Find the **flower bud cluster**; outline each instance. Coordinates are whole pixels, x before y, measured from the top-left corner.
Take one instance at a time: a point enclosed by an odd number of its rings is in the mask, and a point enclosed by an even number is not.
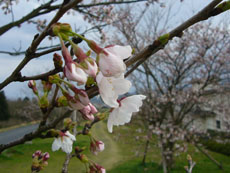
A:
[[[42,171],[40,170],[44,169],[44,167],[48,165],[48,160],[50,157],[49,153],[47,152],[43,153],[39,150],[37,151],[34,153],[33,152],[32,159],[32,164],[31,169],[33,173],[33,171],[37,172]]]
[[[38,100],[39,106],[43,112],[46,112],[49,105],[48,95],[52,88],[52,83],[51,83],[48,81],[42,81],[43,89],[43,96],[40,96],[38,90],[36,86],[36,82],[34,80],[30,80],[28,83],[28,87],[32,89],[34,94],[37,96]]]

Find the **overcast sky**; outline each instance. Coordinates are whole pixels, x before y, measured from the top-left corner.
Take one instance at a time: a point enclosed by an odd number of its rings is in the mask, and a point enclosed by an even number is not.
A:
[[[17,49],[25,50],[30,44],[34,36],[37,32],[36,28],[33,24],[27,25],[29,24],[24,23],[20,28],[16,27],[10,30],[0,37],[0,51],[14,51],[14,49],[19,50]],[[179,0],[171,0],[173,3],[174,1],[173,12],[177,14],[174,17],[173,24],[179,25],[183,21],[190,17],[201,9],[212,0],[186,0],[182,3],[179,3]],[[22,70],[22,75],[34,75],[43,72],[53,68],[52,55],[48,55],[32,61]],[[19,64],[23,57],[24,56],[11,56],[4,54],[0,54],[0,82],[2,82],[6,77],[10,75],[14,68]],[[19,97],[23,97],[30,92],[23,92],[27,90],[27,83],[14,82],[7,86],[4,90],[7,98],[14,99]],[[39,5],[36,0],[27,2],[27,0],[22,0],[19,4],[13,8],[15,21],[21,17],[21,16],[25,15],[33,9]],[[80,15],[66,15],[59,21],[62,22],[71,23],[72,25],[76,24],[84,26],[84,21]],[[4,15],[2,11],[0,11],[0,22],[1,26],[11,21],[11,15]],[[52,44],[48,39],[42,42],[41,46]],[[50,19],[54,16],[54,12],[48,14],[45,18]],[[223,14],[215,19],[215,21],[221,20],[223,18]],[[167,2],[170,0],[166,0],[162,2]]]

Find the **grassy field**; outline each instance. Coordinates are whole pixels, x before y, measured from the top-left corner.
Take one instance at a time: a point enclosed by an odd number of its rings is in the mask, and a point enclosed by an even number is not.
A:
[[[28,143],[14,147],[3,152],[0,156],[0,173],[30,173],[30,168],[32,160],[31,156],[32,156],[33,152],[37,150],[42,150],[42,152],[50,152],[50,157],[49,164],[42,172],[51,173],[49,172],[56,173],[60,172],[65,158],[65,154],[61,151],[53,152],[51,150],[51,146],[54,139],[47,139],[43,140],[39,139],[36,139],[32,141],[32,144]],[[119,150],[116,144],[111,137],[107,132],[105,128],[105,124],[101,123],[97,123],[93,128],[94,133],[101,134],[95,137],[105,142],[105,146],[106,146],[105,150],[96,156],[92,155],[89,151],[88,147],[84,153],[91,159],[102,165],[108,169],[112,169],[113,166],[117,164],[119,160],[121,160],[120,154],[118,150]],[[77,158],[73,158],[70,163],[69,168],[69,172],[85,172],[85,167]],[[79,136],[78,141],[73,145],[84,146],[89,146],[89,138],[86,136]]]
[[[159,149],[154,141],[151,142],[147,158],[147,162],[145,167],[141,165],[142,156],[143,156],[145,136],[143,134],[140,129],[140,124],[134,122],[129,125],[116,128],[115,127],[114,134],[108,134],[105,123],[102,122],[95,125],[92,129],[93,133],[97,134],[96,138],[105,142],[105,151],[98,154],[97,157],[92,155],[87,148],[87,150],[83,152],[93,160],[105,167],[109,173],[136,173],[149,172],[159,173],[163,172],[159,164],[161,162]],[[31,160],[32,153],[40,148],[43,152],[47,151],[50,153],[51,157],[49,161],[49,165],[41,172],[48,173],[60,173],[66,155],[62,151],[52,152],[51,150],[51,146],[53,139],[47,139],[43,140],[39,139],[35,139],[32,143],[29,143],[12,148],[5,151],[0,155],[0,173],[30,173]],[[209,152],[212,156],[223,164],[224,170],[219,170],[212,162],[199,152],[192,146],[190,146],[188,153],[184,153],[177,157],[175,167],[172,173],[179,173],[184,172],[184,167],[186,164],[186,155],[189,153],[197,163],[194,169],[193,173],[230,173],[230,157],[225,156],[217,153]],[[70,161],[69,169],[69,173],[78,173],[85,172],[84,166],[78,159],[74,158]],[[87,136],[80,136],[74,146],[78,145],[82,146],[87,145],[89,140]]]

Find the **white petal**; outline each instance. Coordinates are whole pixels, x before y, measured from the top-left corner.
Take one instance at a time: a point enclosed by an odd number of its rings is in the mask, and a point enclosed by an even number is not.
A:
[[[113,124],[112,120],[108,119],[107,123],[107,127],[109,132],[112,133],[113,129]]]
[[[88,69],[84,69],[85,72],[90,76],[95,77],[98,70],[98,69],[97,65],[95,61],[93,61],[93,66],[90,62],[86,61],[85,61],[88,67]]]
[[[62,146],[62,150],[67,153],[71,153],[72,151],[73,139],[72,141],[69,137],[65,136],[63,138]]]
[[[126,97],[125,99],[121,100],[121,109],[123,109],[130,112],[138,112],[140,107],[141,107],[143,102],[141,101],[143,100],[147,97],[143,95],[134,95],[132,96]]]
[[[107,123],[108,131],[111,133],[113,129],[113,125],[119,126],[120,125],[124,125],[125,123],[129,123],[131,119],[132,115],[133,112],[137,112],[142,105],[142,100],[146,98],[146,96],[142,95],[135,95],[126,98],[122,100],[121,101],[121,106],[114,109],[113,110],[109,115],[108,121]]]
[[[97,75],[96,80],[98,84],[99,90],[100,95],[105,104],[106,104],[112,107],[117,107],[120,105],[117,102],[118,96],[119,95],[115,93],[115,89],[113,88],[112,81],[110,78],[105,78],[107,77],[102,76],[102,74],[98,74],[100,75]]]
[[[65,133],[72,141],[76,141],[76,137],[73,135],[68,131],[65,132]]]
[[[102,73],[100,72],[99,72],[96,77],[96,81],[97,83],[101,83],[101,81],[103,78],[104,77]]]
[[[72,152],[72,145],[71,145],[64,143],[63,142],[62,149],[65,153],[69,153],[68,154]]]
[[[70,80],[72,80],[78,82],[80,84],[85,84],[87,80],[87,75],[84,71],[84,70],[79,67],[77,67],[73,62],[71,65],[71,72],[70,69],[67,68],[67,66],[65,66],[65,76]]]
[[[52,144],[52,151],[56,151],[60,149],[61,145],[62,145],[61,138],[55,138],[54,142]]]
[[[115,108],[109,115],[107,123],[107,127],[109,132],[112,133],[113,129],[113,125],[118,125],[117,120],[117,119],[116,115],[119,114],[119,108]]]
[[[131,85],[132,85],[130,81],[125,79],[117,79],[113,81],[113,86],[116,93],[116,94],[121,95],[127,93],[131,87]]]
[[[120,75],[120,74],[125,72],[126,68],[126,66],[122,59],[114,54],[108,53],[108,55],[103,54],[105,53],[100,53],[102,54],[99,54],[99,67],[103,75],[107,77],[115,76]]]
[[[105,48],[105,50],[114,54],[118,56],[122,59],[125,59],[131,56],[132,50],[131,46],[122,46],[116,45],[114,46],[110,46],[112,47]]]

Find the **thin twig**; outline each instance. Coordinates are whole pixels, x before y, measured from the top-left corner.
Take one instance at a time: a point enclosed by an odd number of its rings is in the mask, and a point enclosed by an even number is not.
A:
[[[66,157],[65,161],[62,168],[62,173],[68,173],[68,166],[71,158],[73,157],[72,154],[67,154]]]
[[[28,21],[28,20],[43,14],[48,13],[49,13],[51,9],[49,8],[52,3],[53,3],[53,0],[52,0],[47,3],[40,6],[29,13],[27,15],[16,21],[14,21],[5,25],[1,27],[0,28],[0,36],[6,32],[10,29],[16,26],[19,26],[26,21]],[[40,11],[45,10],[43,9],[47,9],[48,7],[49,9],[48,11],[40,13]],[[54,7],[57,9],[58,9],[58,6]]]

